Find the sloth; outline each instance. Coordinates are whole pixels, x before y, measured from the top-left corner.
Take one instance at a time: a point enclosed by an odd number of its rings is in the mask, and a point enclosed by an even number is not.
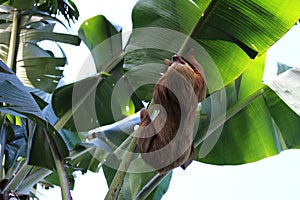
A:
[[[154,168],[158,173],[163,174],[179,166],[185,170],[194,158],[193,133],[194,125],[196,118],[196,114],[198,103],[205,99],[206,95],[206,80],[204,70],[194,57],[194,51],[190,50],[184,58],[178,55],[174,55],[171,61],[166,58],[165,63],[168,67],[167,71],[164,74],[158,81],[154,88],[153,94],[152,107],[157,107],[159,112],[154,120],[151,120],[149,112],[143,108],[140,113],[140,126],[137,133],[137,145],[143,159],[146,163]]]

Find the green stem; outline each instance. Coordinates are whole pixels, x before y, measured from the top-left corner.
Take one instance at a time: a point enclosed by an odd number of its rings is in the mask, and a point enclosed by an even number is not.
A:
[[[28,174],[22,183],[18,188],[17,190],[19,194],[29,194],[29,193],[35,185],[39,182],[44,178],[51,174],[53,172],[50,170],[45,168],[34,166],[36,167],[33,167],[29,175]]]
[[[135,131],[132,135],[131,133],[132,138],[128,148],[123,159],[122,160],[118,169],[111,184],[108,192],[105,198],[105,200],[114,200],[118,199],[118,196],[125,177],[127,171],[130,164],[133,153],[136,146],[136,142]]]
[[[3,189],[2,192],[7,191],[9,189],[16,191],[26,177],[32,169],[32,166],[27,165],[27,161],[25,161],[18,170],[14,176],[10,178],[8,182]]]
[[[62,197],[63,200],[72,200],[72,195],[71,197],[69,182],[65,168],[64,163],[62,160],[55,159],[55,163],[58,176],[60,184],[61,189]]]
[[[0,129],[0,163],[1,161],[0,166],[0,179],[1,181],[4,177],[4,164],[3,166],[4,160],[4,155],[6,154],[4,154],[6,142],[6,131],[3,131],[2,128],[6,128],[4,126],[6,120],[4,116],[3,122],[1,123],[2,127]]]
[[[19,36],[18,38],[20,20],[20,11],[19,11],[16,9],[14,9],[13,16],[13,21],[12,28],[11,32],[9,49],[7,61],[7,66],[14,71],[16,71],[15,69],[17,52],[18,50],[18,42]]]
[[[60,156],[59,152],[56,148],[56,145],[54,145],[54,142],[52,138],[46,133],[45,134],[46,138],[48,141],[50,148],[55,164],[56,170],[57,172],[60,185],[62,197],[63,200],[72,200],[71,194],[70,191],[69,182],[65,168],[64,162],[62,158]]]
[[[196,33],[196,31],[200,30],[203,25],[206,21],[208,17],[208,14],[212,12],[211,11],[217,2],[217,0],[212,0],[201,16],[201,17],[195,26],[193,27],[183,43],[177,54],[180,55],[182,55],[185,48],[190,40]]]
[[[162,181],[170,172],[170,170],[168,173],[164,174],[156,174],[143,188],[134,198],[133,200],[143,200],[147,198],[150,194]]]

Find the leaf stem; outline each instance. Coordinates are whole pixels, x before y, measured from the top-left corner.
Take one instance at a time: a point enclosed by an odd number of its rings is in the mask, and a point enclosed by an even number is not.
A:
[[[202,25],[204,24],[208,17],[208,14],[212,12],[211,11],[217,2],[217,0],[212,0],[207,7],[194,27],[193,27],[183,43],[177,54],[180,55],[182,55],[184,50],[186,47],[190,39],[196,32],[196,31],[200,30]]]
[[[20,11],[19,11],[16,9],[14,9],[13,14],[13,21],[11,33],[10,38],[10,42],[8,55],[7,62],[7,66],[11,69],[16,72],[15,66],[16,64],[16,59],[18,48],[17,49],[18,43],[18,38],[20,19]]]
[[[3,189],[2,192],[7,191],[9,189],[16,191],[26,177],[32,169],[32,166],[27,165],[27,161],[24,161],[21,166],[13,177],[10,178],[8,182]]]
[[[156,174],[139,192],[134,198],[133,200],[143,200],[147,198],[150,194],[162,181],[171,171],[167,172],[169,173],[161,174]]]
[[[29,175],[27,176],[26,177],[22,183],[18,188],[18,190],[17,190],[19,194],[28,194],[34,186],[35,185],[44,178],[52,173],[52,171],[48,169],[40,167],[34,166],[36,167],[33,167]]]
[[[59,181],[61,190],[62,198],[64,200],[72,200],[71,194],[70,191],[69,182],[65,168],[64,161],[61,157],[58,150],[56,149],[56,145],[54,145],[54,142],[52,138],[48,136],[50,135],[46,133],[45,134],[46,138],[48,141],[49,145],[53,158],[58,176]]]
[[[105,198],[105,200],[117,200],[122,185],[127,171],[130,164],[134,149],[135,149],[136,145],[136,140],[135,133],[134,131],[132,135],[131,133],[132,138],[128,148],[123,159],[122,160],[118,169],[111,184],[108,192]]]
[[[4,131],[5,125],[5,120],[6,120],[4,116],[4,118],[0,128],[0,179],[1,181],[4,177],[4,167],[3,163],[4,165],[5,153],[6,137],[7,134],[5,130]]]

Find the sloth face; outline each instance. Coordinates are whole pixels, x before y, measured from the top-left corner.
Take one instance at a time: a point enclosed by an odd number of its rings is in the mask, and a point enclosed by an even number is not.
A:
[[[174,65],[178,65],[176,66],[180,65],[180,66],[189,68],[193,70],[194,71],[195,71],[195,67],[188,61],[184,58],[178,55],[174,55],[173,57],[172,55],[172,61],[171,61],[167,64],[169,67],[173,67]]]

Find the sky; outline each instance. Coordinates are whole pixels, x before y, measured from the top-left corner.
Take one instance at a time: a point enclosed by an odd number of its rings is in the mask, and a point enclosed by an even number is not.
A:
[[[217,166],[200,163],[195,161],[185,170],[178,168],[173,171],[173,175],[168,192],[164,195],[163,200],[180,199],[229,200],[261,200],[270,199],[274,200],[291,199],[300,199],[299,181],[300,179],[300,150],[287,150],[276,156],[270,157],[253,163],[235,166]],[[80,0],[74,0],[80,12],[80,18],[70,31],[76,34],[80,24],[87,18],[100,14],[104,15],[113,22],[122,26],[124,31],[130,30],[131,26],[131,10],[137,0]],[[296,26],[281,40],[274,45],[268,52],[266,68],[269,74],[263,78],[265,82],[269,81],[275,74],[277,70],[277,62],[281,62],[293,66],[300,65],[299,53],[300,51],[300,26]],[[75,187],[72,193],[74,200],[95,199],[104,199],[107,191],[107,187],[105,179],[102,173],[89,173],[82,175],[77,173]],[[95,73],[93,62],[89,57],[87,48],[82,43],[80,52],[72,51],[71,47],[65,46],[67,56],[71,58],[65,72],[66,77],[65,81],[68,82],[74,81],[75,77],[80,78]],[[39,187],[38,192],[38,196],[41,200],[56,199],[60,199],[60,189],[56,188],[48,190],[44,190]],[[91,66],[84,72],[87,74],[77,74],[79,69],[74,66]]]

